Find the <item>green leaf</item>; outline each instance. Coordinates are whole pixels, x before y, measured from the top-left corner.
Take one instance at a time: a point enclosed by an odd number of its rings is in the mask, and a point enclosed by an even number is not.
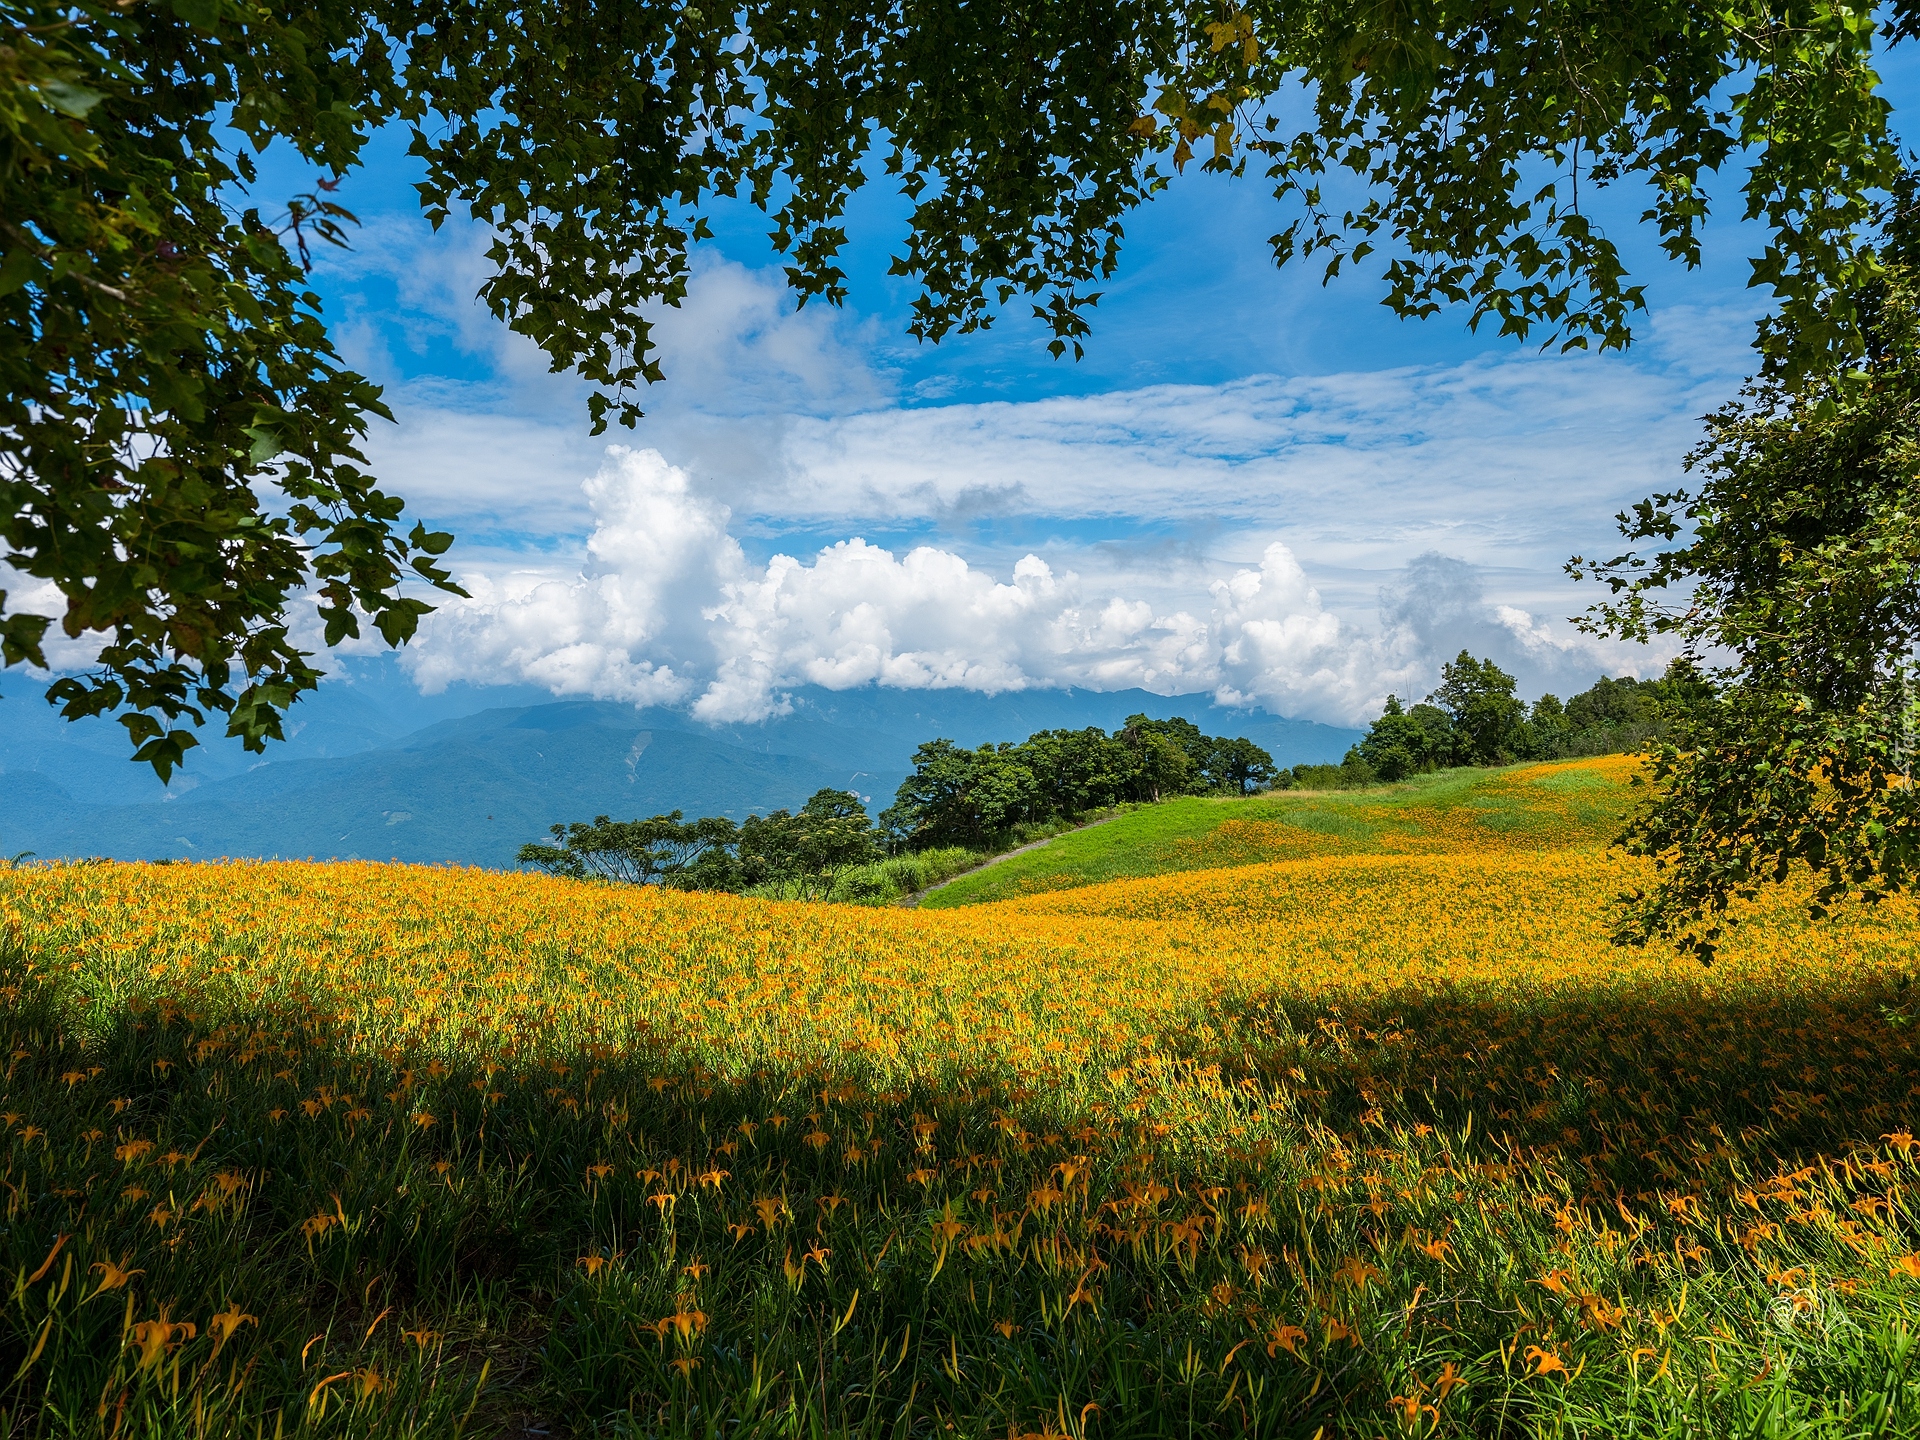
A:
[[[40,258],[30,250],[22,248],[7,252],[4,261],[0,261],[0,296],[8,295],[22,288],[43,271],[44,267]]]
[[[179,18],[204,31],[211,32],[215,30],[219,14],[219,0],[171,0],[171,9]]]
[[[92,109],[106,98],[103,94],[80,85],[57,79],[47,79],[39,82],[37,88],[55,109],[73,118],[84,120]]]
[[[287,447],[278,431],[264,426],[255,425],[243,427],[242,433],[251,438],[253,442],[248,451],[249,459],[256,463],[264,463],[284,452]]]
[[[423,523],[417,523],[409,536],[410,543],[430,555],[437,556],[446,552],[454,542],[455,537],[450,532],[429,532],[425,530]]]

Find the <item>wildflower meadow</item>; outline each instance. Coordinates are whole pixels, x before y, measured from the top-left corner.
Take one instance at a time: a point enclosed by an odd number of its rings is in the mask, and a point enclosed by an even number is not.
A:
[[[0,873],[0,1146],[0,1436],[853,1435],[878,1437],[1389,1436],[1870,1436],[1920,1433],[1920,1120],[1914,905],[1902,899],[1812,924],[1789,893],[1763,901],[1712,965],[1607,944],[1609,899],[1643,875],[1608,844],[1635,762],[1617,758],[1476,774],[1433,804],[1414,791],[1224,803],[1171,872],[1081,885],[1061,864],[994,901],[923,910],[788,903],[455,869],[357,864],[46,865]]]

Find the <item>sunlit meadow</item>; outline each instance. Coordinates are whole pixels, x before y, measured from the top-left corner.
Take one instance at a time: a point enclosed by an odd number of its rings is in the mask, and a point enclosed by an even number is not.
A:
[[[1607,903],[1636,873],[1606,842],[1632,763],[1616,759],[1489,774],[1430,804],[1419,793],[1225,806],[1177,873],[1077,887],[1059,873],[1015,898],[934,911],[860,909],[609,888],[521,875],[364,864],[66,865],[0,873],[6,1057],[0,1435],[842,1434],[906,1437],[1225,1435],[1878,1435],[1920,1433],[1920,1224],[1916,1223],[1915,907],[1902,901],[1813,926],[1782,896],[1741,927],[1715,967],[1606,945]]]

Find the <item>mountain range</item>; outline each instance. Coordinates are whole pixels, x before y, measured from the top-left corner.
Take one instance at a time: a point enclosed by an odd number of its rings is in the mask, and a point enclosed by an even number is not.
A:
[[[421,696],[388,668],[364,665],[328,681],[293,708],[286,741],[258,757],[221,738],[190,751],[188,767],[163,788],[147,767],[130,764],[124,731],[109,721],[64,722],[25,676],[0,679],[0,852],[137,859],[261,856],[391,859],[507,867],[523,841],[546,838],[548,825],[606,814],[625,819],[673,810],[733,817],[797,805],[823,786],[854,790],[875,814],[889,804],[918,744],[941,735],[964,745],[1021,738],[1048,728],[1117,727],[1132,713],[1190,718],[1209,734],[1246,735],[1285,765],[1339,760],[1359,732],[1216,705],[1206,696],[1161,697],[1144,691],[1038,690],[991,696],[969,691],[804,688],[791,693],[789,713],[757,723],[707,726],[673,710],[591,701],[560,701],[531,687],[458,688],[440,696]]]

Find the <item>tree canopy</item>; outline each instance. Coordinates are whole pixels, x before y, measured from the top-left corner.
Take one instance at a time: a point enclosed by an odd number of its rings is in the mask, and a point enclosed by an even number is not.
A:
[[[736,891],[783,880],[797,887],[804,899],[830,895],[840,874],[878,858],[881,852],[863,804],[852,792],[822,788],[797,813],[779,809],[767,815],[750,815],[740,826],[723,816],[684,820],[681,810],[622,823],[602,814],[590,825],[577,822],[550,826],[556,844],[530,843],[520,846],[516,861],[558,876],[680,889]]]
[[[351,218],[332,197],[376,129],[406,127],[429,220],[467,214],[493,234],[482,298],[496,317],[591,383],[594,426],[638,420],[640,387],[662,374],[643,305],[677,302],[715,200],[736,196],[764,209],[800,300],[843,298],[847,202],[877,168],[912,204],[893,270],[920,285],[910,330],[925,341],[985,327],[1018,298],[1048,328],[1055,353],[1080,352],[1100,290],[1119,265],[1126,215],[1185,167],[1262,175],[1278,199],[1274,260],[1378,266],[1390,307],[1409,317],[1461,306],[1469,323],[1564,347],[1624,347],[1644,297],[1590,211],[1596,189],[1634,182],[1665,252],[1692,265],[1716,176],[1744,166],[1737,205],[1768,234],[1753,277],[1778,302],[1760,340],[1772,374],[1787,378],[1855,363],[1870,343],[1859,299],[1880,272],[1866,220],[1898,169],[1872,62],[1881,35],[1868,5],[1783,3],[1355,7],[1308,0],[847,4],[523,4],[326,0],[295,7],[242,0],[0,1],[0,532],[9,566],[58,590],[60,614],[0,605],[3,661],[45,665],[47,629],[104,641],[97,665],[54,688],[66,714],[118,713],[143,759],[166,777],[210,715],[257,750],[320,674],[294,628],[293,607],[312,597],[328,645],[373,626],[390,644],[406,641],[427,606],[405,581],[456,589],[438,560],[450,538],[402,522],[403,500],[380,489],[359,450],[370,419],[386,416],[377,388],[341,364],[305,274],[312,244],[344,241]],[[316,175],[306,196],[260,196],[253,152],[287,144]],[[1914,8],[1897,6],[1894,34],[1914,28]]]
[[[1912,784],[1920,707],[1920,391],[1920,175],[1903,179],[1883,213],[1886,272],[1854,298],[1866,321],[1867,351],[1861,367],[1788,384],[1763,376],[1708,421],[1708,435],[1689,459],[1692,485],[1647,499],[1619,518],[1626,538],[1657,547],[1568,567],[1606,582],[1613,597],[1593,608],[1590,628],[1627,639],[1672,636],[1706,665],[1705,676],[1654,752],[1652,798],[1624,837],[1629,850],[1654,860],[1655,880],[1630,895],[1617,937],[1632,944],[1665,937],[1708,960],[1741,901],[1804,865],[1816,878],[1810,907],[1817,917],[1843,898],[1872,901],[1912,886],[1920,869],[1920,794]]]

